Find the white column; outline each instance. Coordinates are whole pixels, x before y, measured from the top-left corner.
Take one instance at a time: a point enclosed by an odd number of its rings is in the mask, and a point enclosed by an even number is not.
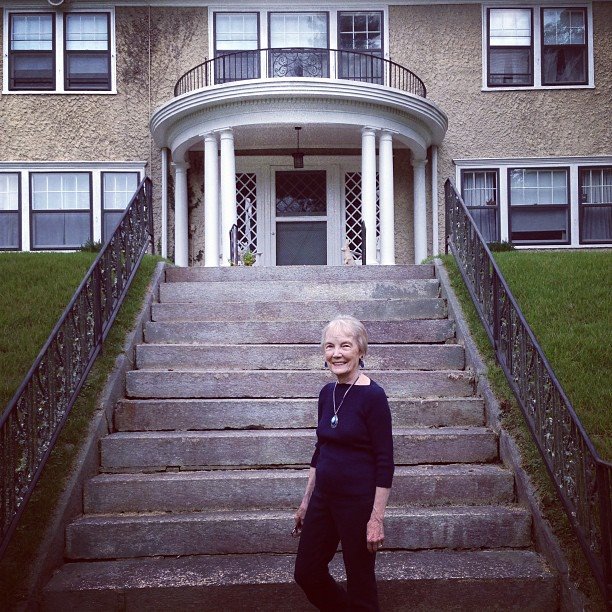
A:
[[[426,160],[412,159],[413,172],[413,190],[414,212],[414,241],[415,263],[420,264],[427,256],[427,237],[426,214],[426,183],[425,168]]]
[[[361,194],[362,202],[362,216],[366,230],[366,265],[375,265],[378,263],[376,257],[376,150],[375,133],[373,129],[367,127],[362,129],[362,170],[361,174],[362,190]]]
[[[222,252],[222,256],[221,265],[226,266],[230,265],[230,230],[237,220],[236,195],[235,168],[235,156],[233,132],[231,129],[226,129],[220,133],[220,147],[221,151],[220,168],[220,179],[221,183],[220,187],[221,205],[221,228],[222,234],[221,238]]]
[[[220,262],[219,243],[219,174],[218,145],[216,135],[211,133],[204,136],[204,220],[205,242],[204,262],[206,267],[218,267]]]
[[[162,156],[161,159],[161,255],[163,258],[167,258],[168,250],[168,229],[167,225],[168,219],[168,148],[162,148],[161,151]]]
[[[173,165],[175,169],[175,254],[174,261],[176,266],[188,267],[188,244],[189,240],[188,231],[188,202],[187,171],[190,165],[185,162],[175,162]]]
[[[393,146],[391,133],[385,131],[380,135],[379,154],[380,215],[380,236],[381,242],[380,257],[382,265],[395,265],[395,251],[394,238],[395,234],[394,217],[394,185],[393,162]]]
[[[432,201],[432,255],[435,257],[439,255],[439,211],[438,188],[438,149],[437,145],[432,145],[431,149],[432,155],[431,185]]]

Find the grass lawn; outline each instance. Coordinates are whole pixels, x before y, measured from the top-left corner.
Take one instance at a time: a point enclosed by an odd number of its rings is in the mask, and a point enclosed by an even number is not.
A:
[[[612,394],[612,273],[612,251],[592,251],[535,252],[519,251],[497,253],[495,257],[509,285],[586,430],[603,458],[612,462],[612,412],[609,407]]]
[[[609,400],[611,392],[610,359],[606,352],[610,342],[610,271],[612,267],[612,251],[556,252],[513,251],[494,254],[497,260],[560,381],[604,459],[610,459],[610,435],[612,419],[609,409]],[[605,605],[544,466],[501,368],[496,364],[494,353],[452,256],[444,256],[443,260],[474,339],[483,357],[491,385],[500,402],[502,424],[519,445],[523,464],[536,490],[544,516],[550,523],[568,560],[571,577],[589,598],[588,610],[605,610]],[[601,371],[596,384],[592,384],[591,372],[596,369]],[[564,338],[564,329],[571,341]]]
[[[28,571],[34,560],[48,521],[51,517],[87,431],[97,400],[118,355],[122,349],[126,333],[130,331],[140,310],[152,275],[159,258],[146,255],[114,324],[71,413],[16,530],[5,556],[0,563],[0,610],[13,610],[27,594]],[[20,383],[95,256],[88,253],[62,254],[0,254],[0,371],[3,375],[0,390],[0,406],[4,407]]]

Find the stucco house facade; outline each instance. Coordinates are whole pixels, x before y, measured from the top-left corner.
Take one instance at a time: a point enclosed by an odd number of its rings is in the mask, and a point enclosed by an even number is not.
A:
[[[529,248],[597,248],[612,243],[612,1],[472,1],[416,0],[331,2],[314,0],[303,6],[275,0],[253,1],[158,0],[123,2],[84,0],[0,0],[2,53],[0,108],[0,250],[69,250],[107,238],[142,177],[151,176],[154,185],[156,250],[181,265],[229,266],[231,228],[236,225],[239,250],[255,254],[259,265],[317,264],[339,265],[362,256],[362,221],[365,228],[366,263],[388,265],[418,262],[444,249],[443,181],[451,177],[487,239]]]

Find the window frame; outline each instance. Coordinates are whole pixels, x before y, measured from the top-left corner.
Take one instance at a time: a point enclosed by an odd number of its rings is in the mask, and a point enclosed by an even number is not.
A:
[[[13,92],[22,91],[30,92],[31,91],[46,92],[55,90],[57,82],[57,60],[56,62],[57,49],[56,18],[55,13],[48,11],[14,11],[7,14],[8,25],[5,30],[5,34],[7,50],[6,49],[8,80],[6,77],[4,82],[8,84],[8,89]],[[51,51],[29,50],[31,51],[15,51],[11,49],[13,25],[14,17],[29,16],[28,15],[51,16]],[[15,55],[50,55],[52,62],[52,82],[50,86],[36,87],[31,87],[15,86],[13,72],[14,71]]]
[[[109,91],[112,87],[111,39],[111,22],[110,13],[105,11],[96,12],[76,10],[65,12],[63,16],[63,44],[64,66],[64,90],[72,93],[92,90],[93,89],[75,87],[69,84],[70,79],[68,71],[69,59],[70,56],[77,56],[87,54],[93,54],[105,57],[108,72],[108,76],[106,81],[107,87],[103,88],[93,88],[94,91]],[[70,16],[77,15],[85,15],[88,14],[96,14],[106,16],[108,50],[102,51],[94,51],[76,50],[69,51],[67,48],[67,23]]]
[[[607,240],[587,240],[583,238],[584,220],[584,215],[583,211],[585,210],[584,203],[582,200],[583,178],[585,172],[609,170],[612,172],[612,165],[602,165],[598,166],[586,165],[578,167],[578,205],[579,227],[579,245],[607,245],[612,244],[612,236]],[[612,202],[603,204],[601,205],[612,208]]]
[[[589,81],[589,45],[588,47],[589,33],[587,10],[585,6],[570,7],[558,6],[542,6],[540,9],[540,18],[541,40],[540,52],[541,56],[541,82],[543,86],[554,87],[554,88],[575,85],[587,85]],[[579,47],[583,49],[585,54],[585,64],[586,77],[585,81],[579,82],[547,83],[544,79],[544,53],[545,47],[559,48],[570,47]],[[544,41],[544,10],[563,9],[578,11],[582,11],[584,15],[584,26],[585,30],[584,37],[584,43],[577,45],[573,44],[559,45],[546,45]]]
[[[503,91],[548,89],[552,90],[565,89],[591,89],[595,87],[595,69],[593,31],[593,18],[592,1],[584,0],[576,5],[572,5],[567,0],[556,3],[541,1],[540,2],[495,4],[491,0],[482,4],[482,91]],[[489,33],[490,29],[489,14],[490,9],[499,9],[502,8],[530,8],[532,12],[532,61],[533,85],[489,85]],[[562,9],[564,8],[575,10],[584,10],[586,15],[585,26],[587,79],[585,83],[575,84],[564,83],[556,84],[543,84],[543,9]]]
[[[508,231],[509,241],[515,245],[567,245],[571,244],[571,198],[570,167],[561,165],[552,167],[524,166],[517,165],[507,168],[508,212]],[[567,204],[512,204],[511,173],[516,170],[539,171],[546,171],[551,172],[564,170],[566,174],[565,184],[567,197]],[[565,210],[566,216],[566,240],[512,240],[513,228],[513,209],[530,211],[539,210]]]
[[[487,15],[486,21],[487,61],[487,87],[498,89],[496,88],[506,89],[509,87],[533,87],[534,83],[535,46],[534,35],[534,11],[532,7],[515,6],[517,7],[487,7],[486,11]],[[508,10],[512,9],[529,11],[530,17],[530,43],[528,46],[508,45],[501,45],[492,47],[496,49],[525,49],[529,50],[530,64],[529,83],[517,84],[518,83],[500,84],[491,84],[490,60],[491,52],[491,46],[490,42],[491,36],[491,20],[490,16],[492,10],[504,10]]]
[[[76,10],[57,11],[53,13],[53,55],[54,87],[46,89],[14,89],[10,87],[10,80],[9,53],[11,30],[11,16],[16,14],[25,15],[49,14],[49,11],[41,10],[22,10],[5,8],[3,19],[3,54],[4,58],[2,72],[3,79],[2,94],[19,95],[49,95],[53,94],[76,95],[82,94],[93,95],[113,95],[117,93],[116,58],[116,40],[115,9],[112,5],[100,8],[80,8]],[[109,89],[67,89],[65,82],[66,77],[65,72],[66,63],[65,50],[65,15],[72,13],[84,13],[106,14],[108,19],[109,29],[109,85]]]
[[[497,242],[501,241],[501,196],[500,173],[499,168],[460,168],[460,192],[467,209],[470,210],[476,209],[477,210],[495,210],[496,218],[495,228],[497,236],[497,239],[491,242]],[[477,173],[479,172],[487,172],[494,173],[496,178],[495,195],[496,193],[496,202],[495,206],[470,206],[465,202],[463,180],[466,173]]]
[[[106,243],[109,237],[105,236],[105,227],[106,225],[105,220],[108,213],[119,213],[123,214],[127,208],[119,209],[109,209],[105,207],[105,176],[109,174],[136,174],[136,190],[141,181],[141,173],[136,170],[128,170],[124,171],[118,170],[102,170],[100,174],[100,200],[101,222],[100,230],[102,243]]]
[[[16,247],[5,247],[0,244],[0,252],[9,251],[22,251],[22,202],[21,179],[20,173],[15,171],[6,171],[0,170],[0,175],[13,175],[17,177],[17,210],[8,210],[0,209],[0,221],[5,213],[12,214],[17,213],[18,217],[18,243]]]
[[[89,213],[89,235],[88,240],[93,240],[93,219],[94,215],[93,204],[93,172],[84,170],[52,170],[48,171],[40,170],[36,170],[28,172],[29,190],[29,210],[30,242],[31,250],[40,251],[72,251],[79,250],[82,245],[77,246],[73,245],[67,246],[40,246],[34,243],[34,217],[36,213],[54,214]],[[84,174],[88,176],[89,194],[89,204],[87,209],[49,209],[37,210],[33,209],[34,179],[35,175],[49,175],[51,174]]]

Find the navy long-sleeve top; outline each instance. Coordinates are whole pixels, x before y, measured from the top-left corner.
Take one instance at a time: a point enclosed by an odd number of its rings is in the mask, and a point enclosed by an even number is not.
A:
[[[369,385],[354,385],[348,393],[338,413],[338,425],[332,428],[334,383],[325,384],[319,395],[318,412],[317,442],[310,466],[316,468],[316,486],[327,493],[346,496],[374,495],[376,487],[391,488],[394,470],[391,416],[385,391],[372,380]],[[336,390],[336,407],[340,405],[349,385],[338,384]]]

